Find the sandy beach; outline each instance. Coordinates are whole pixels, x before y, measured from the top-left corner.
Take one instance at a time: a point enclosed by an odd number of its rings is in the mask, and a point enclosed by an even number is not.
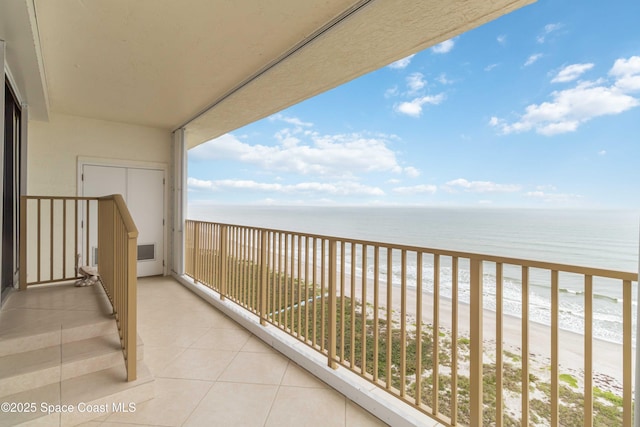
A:
[[[593,339],[593,365],[594,379],[609,383],[613,379],[621,387],[622,381],[622,345],[598,339]],[[581,376],[584,368],[584,335],[560,329],[559,334],[559,355],[560,373],[570,373]],[[547,325],[529,321],[529,353],[537,362],[551,367],[551,328]],[[503,315],[503,350],[520,355],[522,345],[521,318],[509,315]],[[496,330],[496,312],[485,308],[483,320],[483,337],[487,353],[495,350]],[[458,301],[458,336],[469,336],[470,324],[470,304]],[[439,297],[439,326],[450,331],[452,323],[452,308],[451,299]],[[422,322],[429,324],[433,324],[433,294],[422,293]],[[417,295],[415,288],[408,288],[406,294],[406,317],[416,319]],[[401,312],[401,289],[397,286],[392,286],[392,307],[398,317]],[[380,283],[379,288],[378,307],[386,307],[387,295],[387,283]],[[370,278],[367,282],[366,301],[372,306],[374,302],[374,282]],[[360,276],[355,278],[355,295],[357,300],[362,301],[362,284]],[[345,296],[351,296],[351,277],[345,274]],[[338,279],[338,293],[341,285]]]

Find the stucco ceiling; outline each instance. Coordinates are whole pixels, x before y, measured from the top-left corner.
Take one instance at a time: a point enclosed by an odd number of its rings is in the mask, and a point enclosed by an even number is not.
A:
[[[274,0],[25,0],[33,3],[41,54],[50,109],[55,112],[170,129],[186,125],[189,147],[266,116],[410,54],[452,37],[533,1],[528,0]]]

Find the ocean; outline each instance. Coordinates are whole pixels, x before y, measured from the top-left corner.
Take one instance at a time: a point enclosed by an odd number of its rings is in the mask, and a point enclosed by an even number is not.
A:
[[[633,272],[638,272],[639,226],[640,212],[616,210],[505,209],[485,208],[360,207],[201,206],[189,206],[188,218],[192,219],[374,241],[418,246],[422,247],[484,254]],[[622,342],[622,285],[594,281],[594,337],[615,342]],[[560,328],[580,333],[584,331],[583,315],[584,309],[583,279],[568,275],[560,278]],[[548,276],[532,270],[530,288],[530,320],[545,324],[550,323],[550,285]],[[504,311],[517,317],[521,311],[520,298],[520,280],[518,271],[507,268],[505,272],[504,293]],[[495,278],[485,270],[485,305],[491,309],[495,305]],[[451,296],[451,269],[443,262],[440,280],[442,297]],[[459,299],[468,301],[468,272],[461,266]],[[633,286],[634,331],[637,317],[637,286]],[[431,278],[434,270],[427,263],[423,267],[423,277]],[[416,267],[410,261],[408,267],[409,283],[416,275]],[[392,275],[394,284],[399,282],[400,266],[394,265]],[[433,291],[433,283],[427,279],[424,292]]]

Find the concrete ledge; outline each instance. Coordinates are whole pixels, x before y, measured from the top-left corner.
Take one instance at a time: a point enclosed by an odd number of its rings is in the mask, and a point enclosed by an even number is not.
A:
[[[176,280],[266,343],[303,368],[387,424],[400,427],[418,426],[429,427],[443,426],[435,420],[406,404],[368,381],[340,366],[335,370],[328,367],[327,358],[307,345],[270,324],[264,326],[260,325],[258,317],[229,300],[221,300],[218,293],[202,285],[194,283],[192,279],[185,276],[173,275]]]

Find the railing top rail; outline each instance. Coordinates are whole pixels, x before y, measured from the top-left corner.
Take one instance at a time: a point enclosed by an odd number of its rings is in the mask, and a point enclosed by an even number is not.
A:
[[[45,200],[97,200],[100,198],[96,197],[71,196],[51,196],[29,195],[24,195],[20,197],[28,200],[38,200],[36,199]]]
[[[121,194],[115,194],[98,198],[98,200],[113,200],[120,214],[125,227],[129,238],[137,238],[139,234],[138,230],[135,224],[128,208]]]
[[[557,263],[485,254],[447,250],[418,246],[366,240],[325,235],[311,233],[251,226],[196,220],[190,220],[185,221],[213,224],[224,226],[244,228],[295,235],[302,235],[319,239],[335,240],[343,242],[392,249],[426,253],[437,255],[478,260],[513,265],[518,265],[531,268],[535,268],[615,279],[634,282],[638,281],[639,276],[638,272],[632,272]]]

